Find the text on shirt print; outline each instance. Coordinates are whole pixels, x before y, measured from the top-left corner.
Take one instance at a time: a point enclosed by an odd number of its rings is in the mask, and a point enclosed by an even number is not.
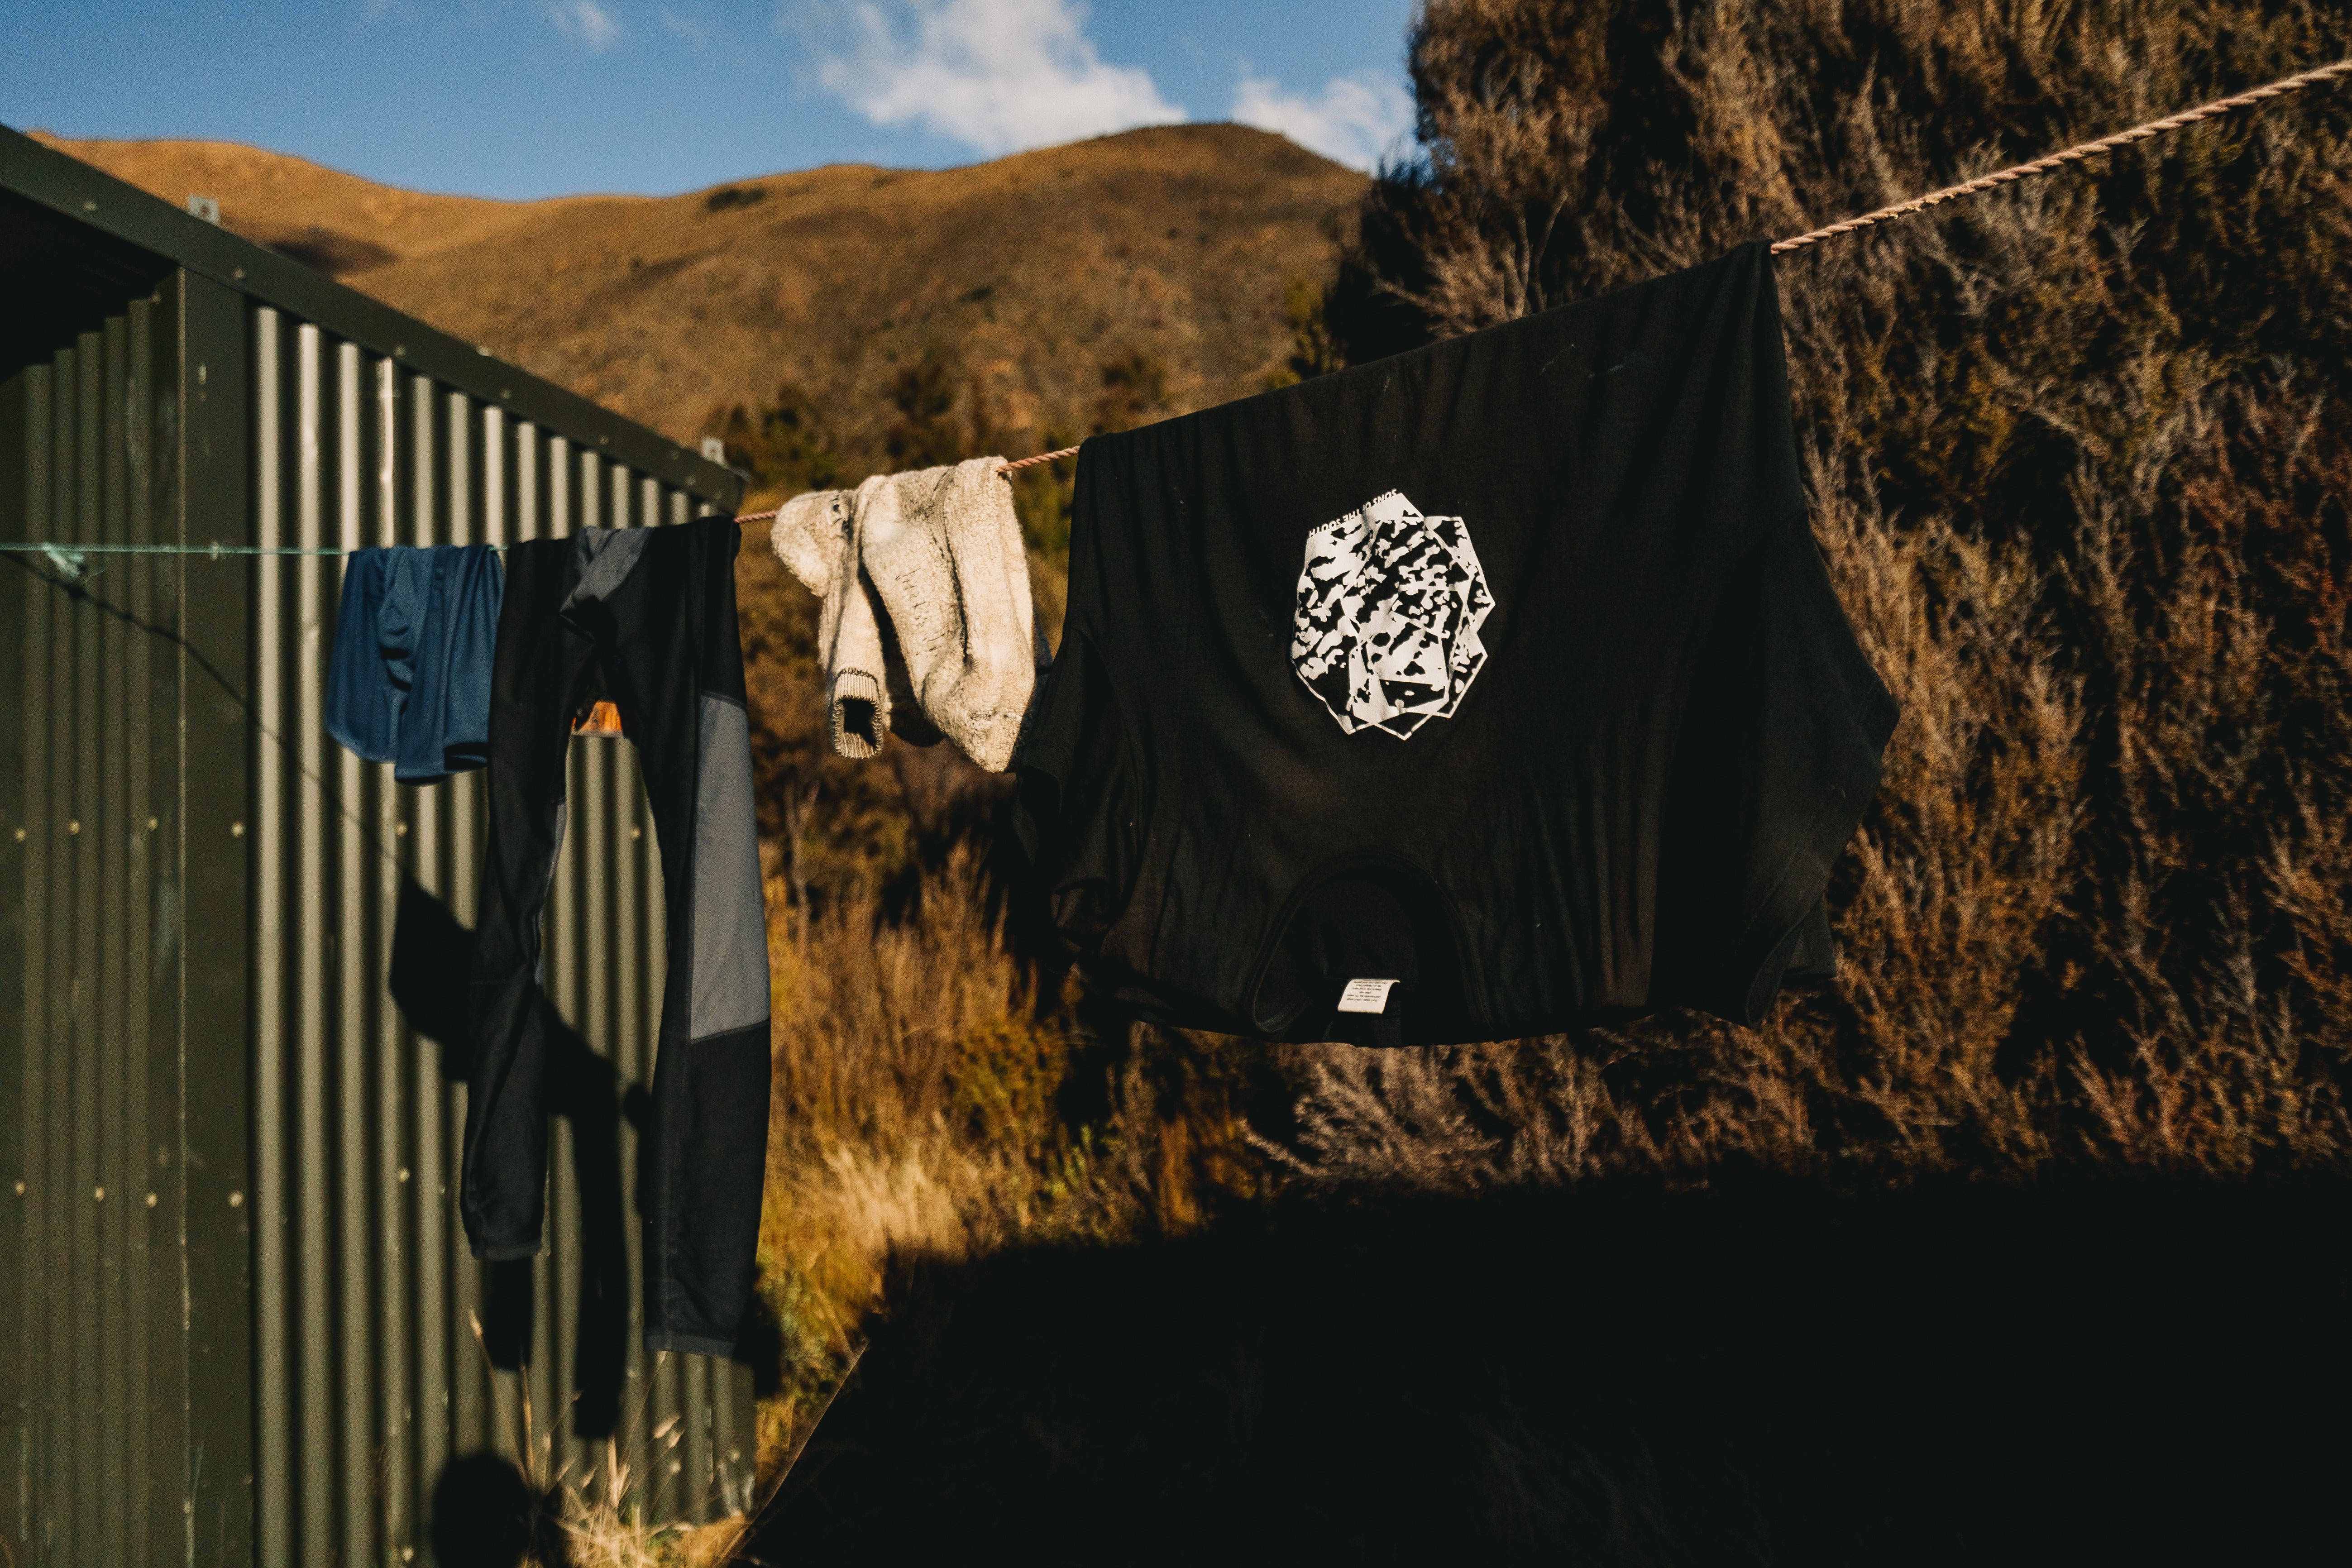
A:
[[[1292,655],[1293,668],[1347,734],[1370,728],[1404,740],[1433,718],[1451,717],[1487,658],[1478,634],[1495,602],[1463,518],[1425,516],[1399,490],[1391,490],[1308,533],[1298,586]]]

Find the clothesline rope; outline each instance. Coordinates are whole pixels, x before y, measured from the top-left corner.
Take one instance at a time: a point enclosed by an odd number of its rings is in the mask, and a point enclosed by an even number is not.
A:
[[[2151,121],[2018,165],[1774,243],[1769,253],[1785,253],[1908,215],[1937,205],[2048,172],[2070,163],[2239,109],[2352,74],[2352,59],[2346,59]]]
[[[1782,254],[2040,174],[2242,108],[2352,74],[2352,58],[2298,74],[2074,147],[1771,244],[1769,254]],[[1003,473],[1075,455],[1079,448],[1073,447],[1006,463],[998,471]],[[742,515],[738,521],[746,526],[775,518],[777,510]]]
[[[1769,254],[1782,254],[1916,213],[1929,207],[2052,171],[2129,144],[2287,94],[2352,75],[2352,58],[2344,59],[2021,163],[1771,244]],[[241,545],[177,545],[0,542],[0,552],[23,552],[68,556],[92,553],[179,555],[338,555],[345,552],[337,548],[262,547]],[[1073,446],[1003,463],[997,472],[1003,474],[1076,456],[1080,447]],[[781,508],[739,515],[736,521],[744,527],[775,519]]]
[[[997,473],[1007,476],[1016,470],[1076,456],[1080,449],[1076,445],[1000,464]],[[780,508],[754,513],[740,514],[737,521],[743,526],[773,520],[782,511]]]
[[[1007,462],[1000,466],[998,473],[1008,474],[1015,470],[1075,456],[1081,450],[1078,446],[1074,446]]]

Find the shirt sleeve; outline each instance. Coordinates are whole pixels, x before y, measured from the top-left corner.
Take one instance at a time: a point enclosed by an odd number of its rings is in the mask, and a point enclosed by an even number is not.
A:
[[[1686,711],[1666,809],[1669,841],[1660,887],[1657,1005],[1689,1005],[1751,1026],[1763,1019],[1785,979],[1829,980],[1836,960],[1822,905],[1832,872],[1877,790],[1884,752],[1900,711],[1853,635],[1801,510],[1761,530],[1726,578]]]
[[[1853,631],[1802,513],[1787,516],[1759,541],[1756,583],[1760,595],[1761,724],[1754,764],[1757,813],[1745,866],[1744,921],[1734,976],[1746,979],[1736,1017],[1752,1026],[1767,1013],[1807,933],[1808,917],[1821,905],[1835,862],[1852,838],[1878,788],[1884,752],[1899,715],[1899,705],[1879,679]]]

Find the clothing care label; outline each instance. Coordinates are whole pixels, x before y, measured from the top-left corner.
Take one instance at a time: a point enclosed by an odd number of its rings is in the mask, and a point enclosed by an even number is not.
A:
[[[1384,1013],[1391,990],[1398,983],[1392,979],[1377,979],[1359,978],[1349,981],[1341,992],[1338,1011],[1376,1015]]]

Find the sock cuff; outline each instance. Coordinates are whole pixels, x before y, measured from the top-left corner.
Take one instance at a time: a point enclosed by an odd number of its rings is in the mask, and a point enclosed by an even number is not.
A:
[[[841,668],[833,674],[829,704],[831,739],[835,753],[856,761],[877,756],[888,731],[890,705],[883,681],[874,674],[856,668]]]

